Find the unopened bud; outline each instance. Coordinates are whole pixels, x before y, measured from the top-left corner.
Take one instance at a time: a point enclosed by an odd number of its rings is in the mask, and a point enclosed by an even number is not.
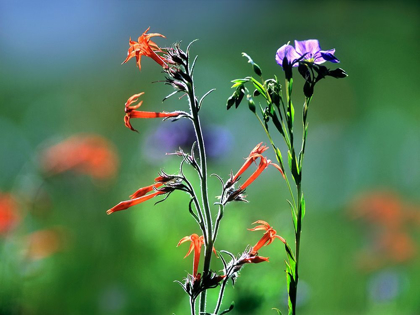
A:
[[[253,63],[253,69],[255,73],[259,76],[262,76],[262,72],[260,67],[255,63]]]
[[[235,104],[236,100],[236,99],[235,95],[233,95],[229,97],[227,101],[227,110],[228,110]]]
[[[330,70],[328,74],[329,75],[335,78],[344,78],[348,76],[348,75],[345,70],[344,70],[340,68],[336,68],[338,69]]]
[[[256,112],[256,109],[255,104],[251,96],[251,95],[248,94],[247,96],[248,104],[249,109],[254,113]]]
[[[304,94],[305,96],[309,98],[312,97],[314,89],[314,85],[307,81],[306,81],[303,88]]]

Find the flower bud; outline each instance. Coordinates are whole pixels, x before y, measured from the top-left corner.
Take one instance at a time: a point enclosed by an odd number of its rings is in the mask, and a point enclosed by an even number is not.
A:
[[[235,107],[237,108],[241,102],[244,96],[244,92],[243,88],[240,88],[239,91],[237,89],[237,96],[235,100]]]
[[[303,88],[304,94],[305,96],[309,98],[312,97],[314,89],[314,85],[312,84],[308,81],[306,81]]]
[[[285,73],[285,77],[287,81],[291,81],[290,80],[292,77],[292,66],[289,62],[286,56],[283,58],[282,65],[284,66],[282,66]]]
[[[235,104],[236,100],[235,94],[231,96],[230,96],[227,101],[227,110],[228,110]]]
[[[255,104],[251,96],[251,95],[248,94],[247,96],[248,104],[249,109],[254,113],[256,112],[256,109]]]
[[[253,69],[255,73],[259,76],[262,76],[262,72],[260,67],[255,63],[253,63]]]
[[[329,75],[335,78],[344,78],[348,76],[348,75],[345,70],[344,70],[341,68],[336,68],[338,69],[330,70],[328,74]]]

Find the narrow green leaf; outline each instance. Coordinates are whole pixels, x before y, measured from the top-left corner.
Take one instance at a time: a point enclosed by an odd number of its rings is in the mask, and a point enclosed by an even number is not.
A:
[[[251,81],[256,89],[264,96],[264,98],[268,99],[267,98],[267,94],[265,89],[263,85],[254,78],[252,77],[250,77]]]
[[[284,168],[282,156],[280,149],[278,149],[275,145],[274,148],[277,160],[279,164],[279,165],[283,171],[284,174]]]
[[[291,208],[292,220],[294,225],[295,231],[296,233],[297,229],[297,216],[296,211],[292,203],[288,200],[287,201],[289,204]]]
[[[291,116],[291,120],[292,124],[294,123],[294,119],[295,113],[294,107],[291,101],[290,104],[290,108]]]
[[[282,312],[277,308],[273,308],[271,309],[276,311],[278,315],[282,315]]]
[[[289,149],[288,151],[288,161],[289,167],[292,172],[293,169],[293,158],[291,153]]]
[[[305,215],[305,210],[306,212],[305,208],[306,208],[305,204],[305,200],[302,192],[300,203],[301,207],[301,219],[303,219]]]
[[[295,262],[295,258],[293,253],[289,245],[286,243],[285,245],[285,249],[290,262]],[[289,266],[294,267],[294,265],[292,264]],[[294,271],[294,268],[293,269]]]
[[[234,88],[239,86],[247,82],[248,82],[250,81],[246,78],[242,79],[237,79],[230,81],[233,83],[234,83],[232,87],[230,88]]]

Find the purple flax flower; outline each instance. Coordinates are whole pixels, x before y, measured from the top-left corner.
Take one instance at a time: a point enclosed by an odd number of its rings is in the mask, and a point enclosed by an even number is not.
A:
[[[295,40],[295,47],[288,44],[286,44],[279,48],[276,54],[276,60],[279,65],[283,67],[283,62],[285,57],[287,59],[288,63],[294,67],[298,66],[299,61],[304,61],[316,64],[321,64],[327,61],[334,63],[339,63],[339,61],[334,55],[336,49],[325,50],[321,50],[318,40],[314,39],[308,39],[310,40],[300,41]]]

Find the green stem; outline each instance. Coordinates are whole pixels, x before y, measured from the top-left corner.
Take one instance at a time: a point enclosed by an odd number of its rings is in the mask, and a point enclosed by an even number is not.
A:
[[[217,304],[213,313],[213,314],[217,314],[219,312],[223,298],[224,293],[225,289],[228,279],[227,277],[222,283],[221,286],[219,293],[218,300],[217,299]]]
[[[302,191],[301,184],[298,184],[297,187],[298,199],[299,201],[297,219],[297,227],[295,237],[295,246],[296,244],[295,251],[295,256],[296,260],[295,269],[294,275],[295,273],[295,286],[292,287],[292,291],[293,292],[289,293],[289,296],[293,297],[292,304],[293,308],[292,313],[294,315],[296,314],[296,306],[297,292],[299,276],[298,271],[299,264],[300,248],[301,233],[302,223],[302,208],[300,200],[301,200],[302,195]]]
[[[200,167],[201,171],[200,178],[201,193],[204,212],[205,225],[206,233],[204,233],[205,249],[203,273],[202,277],[205,277],[209,273],[212,254],[213,243],[214,243],[212,232],[213,230],[213,226],[210,208],[208,198],[207,173],[207,167],[205,147],[204,142],[198,111],[198,106],[195,95],[193,84],[189,84],[189,93],[190,109],[192,114],[194,127],[197,141],[200,160]],[[200,314],[205,313],[206,301],[206,291],[202,291],[200,298]]]

